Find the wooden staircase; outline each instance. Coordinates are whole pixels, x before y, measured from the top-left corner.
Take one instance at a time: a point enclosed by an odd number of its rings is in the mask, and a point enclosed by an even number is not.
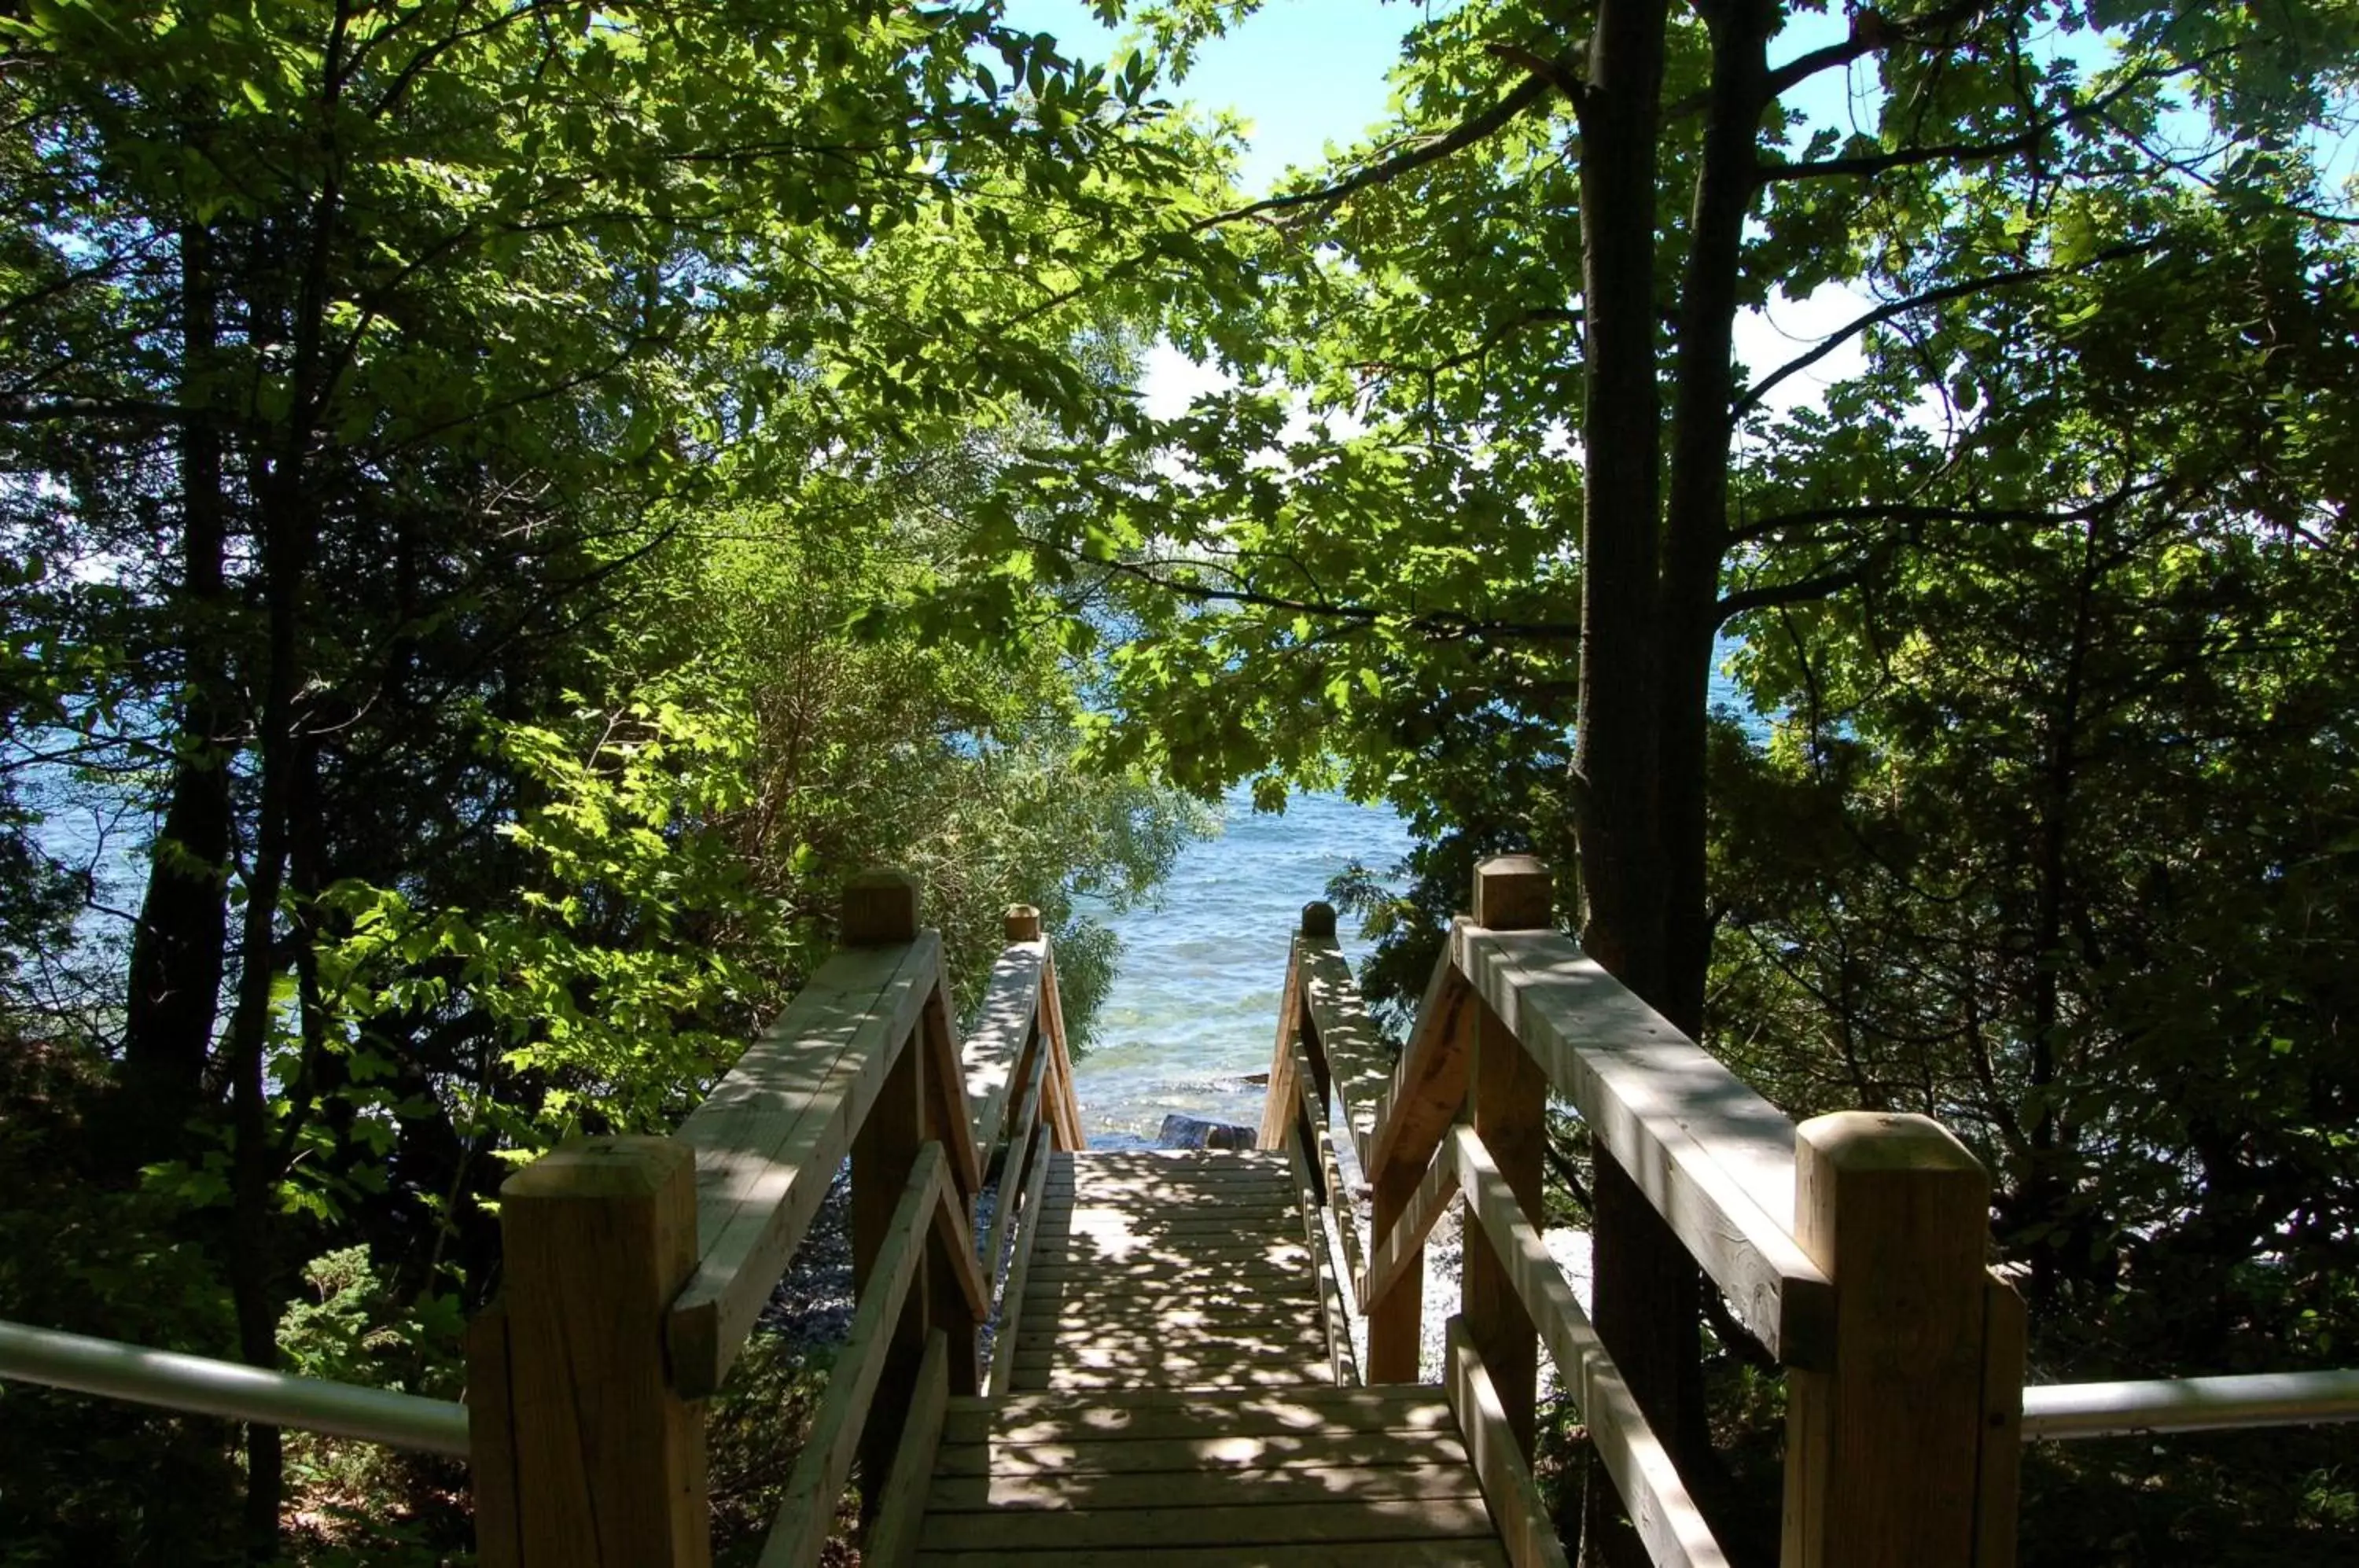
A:
[[[1053,1156],[1028,1263],[1012,1282],[1011,1393],[949,1399],[914,1558],[931,1568],[989,1564],[1147,1564],[1490,1563],[1506,1562],[1450,1406],[1439,1388],[1340,1387],[1289,1161],[1272,1153],[1099,1152]]]
[[[1644,1291],[1701,1269],[1739,1324],[1784,1367],[1788,1412],[1781,1568],[2011,1568],[2024,1345],[2021,1302],[1985,1266],[1988,1178],[1959,1142],[1927,1117],[1849,1112],[1796,1126],[1554,931],[1548,872],[1524,856],[1478,868],[1472,915],[1454,921],[1408,1039],[1396,1049],[1368,1019],[1323,903],[1310,906],[1293,944],[1256,1152],[1088,1151],[1049,950],[1034,909],[1011,909],[1001,959],[962,1039],[938,933],[922,928],[914,880],[880,873],[846,887],[837,952],[674,1136],[571,1141],[504,1186],[505,1290],[471,1325],[467,1446],[484,1568],[705,1568],[712,1562],[702,1406],[721,1386],[836,1172],[850,1160],[856,1312],[760,1552],[760,1568],[814,1568],[857,1477],[866,1568],[1021,1563],[1056,1568],[1451,1563],[1560,1568],[1567,1556],[1529,1471],[1541,1355],[1579,1407],[1599,1474],[1625,1505],[1630,1546],[1660,1568],[1724,1568],[1729,1559],[1688,1491],[1680,1455],[1647,1418],[1695,1325]],[[1540,1227],[1545,1120],[1551,1100],[1582,1116],[1595,1157],[1596,1322],[1548,1253]],[[1461,1313],[1447,1323],[1437,1385],[1422,1330],[1426,1238],[1453,1204],[1465,1214]]]

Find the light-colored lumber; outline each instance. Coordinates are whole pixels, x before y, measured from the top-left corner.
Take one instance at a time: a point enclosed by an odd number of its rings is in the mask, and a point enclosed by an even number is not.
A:
[[[848,947],[906,943],[915,939],[920,927],[921,885],[913,875],[897,869],[885,868],[862,872],[848,880],[841,896],[838,933],[839,945]]]
[[[1565,1555],[1530,1473],[1520,1439],[1461,1317],[1453,1316],[1447,1324],[1445,1336],[1446,1388],[1467,1450],[1510,1562],[1516,1568],[1568,1568]]]
[[[1485,1001],[1469,1003],[1475,1040],[1468,1097],[1473,1132],[1512,1191],[1524,1216],[1536,1230],[1540,1223],[1549,1083],[1538,1065]],[[1494,1249],[1473,1246],[1463,1252],[1461,1314],[1469,1339],[1506,1412],[1508,1426],[1527,1462],[1533,1454],[1538,1345],[1537,1333]],[[1549,878],[1536,858],[1522,855],[1488,859],[1476,869],[1475,906],[1524,924],[1545,924],[1551,913]]]
[[[1045,959],[1041,980],[1040,1010],[1052,1055],[1048,1077],[1050,1083],[1049,1109],[1061,1143],[1071,1150],[1086,1149],[1087,1139],[1080,1116],[1052,952]]]
[[[1079,1284],[1092,1295],[1117,1295],[1190,1285],[1218,1289],[1224,1281],[1234,1281],[1242,1289],[1259,1290],[1263,1281],[1273,1282],[1281,1289],[1293,1284],[1307,1292],[1316,1290],[1311,1259],[1296,1243],[1297,1253],[1272,1258],[1256,1254],[1211,1255],[1190,1259],[1169,1258],[1132,1259],[1116,1262],[1084,1254],[1057,1253],[1036,1247],[1028,1285],[1035,1296],[1050,1286]],[[1091,1286],[1090,1281],[1103,1281],[1103,1290]]]
[[[943,1251],[934,1261],[944,1268],[951,1292],[975,1325],[988,1321],[992,1305],[991,1283],[982,1271],[962,1203],[951,1200],[937,1207],[934,1229]]]
[[[1469,1066],[1467,1032],[1461,1016],[1471,991],[1461,967],[1446,951],[1430,975],[1409,1036],[1401,1051],[1366,1148],[1362,1152],[1363,1167],[1372,1183],[1381,1186],[1386,1176],[1407,1169],[1422,1170],[1463,1103]],[[1384,1231],[1387,1222],[1378,1219],[1375,1229]]]
[[[1299,1543],[1490,1537],[1490,1519],[1480,1497],[1424,1499],[1414,1507],[1381,1508],[1361,1503],[1298,1503],[1284,1507],[1205,1506],[1172,1509],[1027,1510],[929,1516],[923,1544],[928,1551],[945,1544],[962,1550],[1017,1550],[1044,1553],[1111,1547],[1138,1548],[1176,1541],[1215,1543],[1241,1549]]]
[[[1302,965],[1303,938],[1298,935],[1294,940],[1280,1000],[1275,1042],[1256,1147],[1265,1151],[1281,1150],[1290,1129],[1299,1089],[1292,1049],[1297,1041],[1302,1017]]]
[[[1789,1371],[1783,1563],[1789,1568],[1964,1568],[1973,1563],[1981,1502],[1977,1482],[1984,1377],[1988,1180],[1980,1163],[1938,1124],[1921,1116],[1851,1112],[1806,1121],[1796,1133],[1798,1239],[1836,1285],[1838,1353],[1832,1371]]]
[[[1008,1157],[1003,1163],[983,1261],[987,1274],[996,1287],[1006,1266],[1006,1245],[1012,1232],[1019,1197],[1030,1181],[1035,1163],[1046,1164],[1046,1133],[1043,1124],[1027,1118],[1019,1138],[1011,1144]]]
[[[1339,1385],[1359,1382],[1347,1318],[1326,1247],[1316,1189],[1316,1180],[1302,1146],[1299,1126],[1286,1145],[1293,1164],[1301,1222],[1307,1244],[1304,1252],[1312,1271],[1312,1285],[1325,1327],[1331,1379]]]
[[[913,1023],[911,1037],[899,1051],[851,1146],[850,1228],[854,1297],[864,1300],[875,1290],[875,1264],[899,1216],[899,1203],[921,1149],[944,1148],[939,1141],[928,1141],[932,1062],[921,1044],[922,1023]],[[887,1326],[886,1341],[877,1346],[873,1399],[885,1409],[900,1409],[913,1397],[915,1377],[940,1281],[933,1279],[927,1248],[920,1246],[908,1307]],[[880,1422],[858,1433],[857,1461],[862,1475],[880,1475],[889,1468],[896,1434]],[[955,1202],[956,1178],[944,1149],[945,1199]],[[874,1494],[862,1494],[864,1512],[875,1503]],[[930,1232],[934,1214],[925,1216]]]
[[[705,1397],[717,1388],[806,1230],[940,973],[940,936],[929,931],[908,944],[835,953],[678,1131],[677,1139],[695,1150],[700,1254],[695,1272],[674,1302],[668,1329],[676,1385],[686,1397]]]
[[[928,1143],[919,1152],[860,1295],[846,1341],[832,1369],[826,1388],[759,1556],[760,1568],[808,1568],[819,1560],[864,1431],[894,1333],[919,1273],[928,1235],[948,1181],[947,1159],[939,1144]]]
[[[1451,1411],[1433,1388],[1423,1387],[1341,1388],[1310,1386],[1243,1400],[1212,1400],[1185,1390],[1141,1388],[1094,1396],[1084,1401],[1063,1396],[1020,1396],[993,1400],[952,1399],[946,1418],[946,1440],[1019,1443],[1239,1435],[1261,1433],[1405,1430],[1454,1432]]]
[[[1482,1496],[1476,1476],[1462,1464],[1407,1464],[1372,1467],[1300,1466],[1256,1470],[1224,1469],[1207,1472],[1179,1467],[1163,1473],[1103,1473],[1084,1477],[1033,1472],[936,1477],[928,1499],[929,1511],[950,1513],[1010,1508],[1063,1511],[1224,1506],[1267,1507],[1352,1500],[1389,1503]]]
[[[1298,945],[1298,962],[1316,1042],[1326,1062],[1330,1081],[1356,1156],[1367,1170],[1375,1123],[1392,1081],[1393,1066],[1390,1049],[1368,1015],[1346,958],[1333,940],[1305,938]]]
[[[1983,1377],[1978,1472],[1975,1568],[2014,1568],[2017,1563],[2027,1329],[2027,1307],[2011,1283],[1993,1271],[1985,1270]],[[2354,1395],[2359,1393],[2359,1377],[2353,1378]]]
[[[1256,1546],[1243,1559],[1235,1547],[1120,1547],[1054,1552],[928,1551],[919,1556],[919,1568],[1241,1568],[1247,1563],[1254,1568],[1505,1568],[1506,1559],[1497,1544],[1462,1538],[1451,1540],[1391,1540],[1334,1543],[1302,1542]]]
[[[1027,1044],[1035,1037],[1041,974],[1047,956],[1046,943],[1037,940],[1011,944],[1002,952],[988,979],[974,1029],[966,1036],[961,1052],[966,1094],[975,1115],[978,1134],[986,1148],[998,1145],[1008,1110],[1008,1096]]]
[[[1325,1191],[1324,1206],[1335,1222],[1333,1236],[1342,1254],[1334,1259],[1333,1277],[1345,1281],[1355,1279],[1364,1268],[1356,1219],[1356,1203],[1345,1184],[1330,1136],[1327,1101],[1316,1094],[1317,1080],[1304,1058],[1304,1046],[1298,1040],[1291,1049],[1297,1059],[1296,1081],[1301,1087],[1299,1100],[1303,1126],[1308,1127],[1312,1146],[1305,1151]],[[1320,1241],[1322,1245],[1328,1240],[1323,1227]]]
[[[989,1371],[989,1390],[995,1395],[1006,1394],[1012,1386],[1015,1353],[1028,1287],[1031,1252],[1042,1208],[1042,1192],[1055,1162],[1054,1156],[1043,1150],[1023,1192],[1021,1211],[1001,1298]]]
[[[663,1331],[666,1311],[696,1264],[696,1210],[694,1154],[676,1140],[612,1137],[565,1144],[507,1179],[501,1189],[507,1363],[521,1568],[701,1568],[710,1558],[702,1410],[675,1391],[665,1373]]]
[[[950,1016],[947,978],[939,972],[920,1012],[918,1037],[926,1053],[926,1137],[942,1143],[951,1163],[954,1191],[971,1216],[971,1203],[981,1189],[984,1175],[984,1150],[976,1135],[973,1107],[966,1097],[960,1043]]]
[[[1494,1253],[1549,1348],[1560,1379],[1578,1403],[1597,1453],[1653,1563],[1660,1568],[1724,1568],[1725,1559],[1662,1443],[1651,1428],[1519,1201],[1470,1127],[1454,1128],[1446,1160],[1456,1173],[1472,1221],[1467,1247],[1485,1246]]]
[[[1451,961],[1540,1065],[1554,1090],[1576,1105],[1603,1149],[1627,1172],[1730,1302],[1739,1320],[1789,1367],[1825,1367],[1832,1355],[1833,1290],[1823,1272],[1792,1237],[1793,1129],[1785,1116],[1647,1006],[1560,932],[1495,932],[1462,920],[1452,929]]]
[[[918,1374],[916,1399],[906,1418],[873,1526],[862,1551],[863,1568],[905,1568],[915,1557],[917,1543],[931,1488],[936,1454],[948,1396],[950,1349],[946,1334],[938,1329],[929,1335]]]
[[[1362,1312],[1374,1319],[1378,1306],[1397,1286],[1421,1290],[1423,1247],[1432,1229],[1458,1195],[1459,1185],[1449,1160],[1438,1158],[1419,1177],[1389,1231],[1382,1235],[1356,1289]],[[1413,1377],[1386,1381],[1415,1381]]]
[[[1290,1433],[1167,1439],[1087,1440],[1022,1444],[1001,1442],[943,1443],[935,1459],[936,1475],[1038,1475],[1055,1476],[1179,1471],[1201,1473],[1291,1468],[1351,1468],[1466,1462],[1462,1443],[1448,1434],[1419,1431]]]
[[[522,1551],[511,1406],[512,1374],[507,1348],[507,1312],[505,1300],[494,1300],[467,1324],[465,1341],[467,1370],[468,1480],[476,1545],[476,1560],[481,1568],[520,1568]]]

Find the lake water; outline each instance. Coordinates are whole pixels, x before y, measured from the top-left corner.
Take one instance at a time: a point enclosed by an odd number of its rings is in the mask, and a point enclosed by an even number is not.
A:
[[[1093,1146],[1151,1144],[1167,1114],[1257,1127],[1265,1092],[1244,1078],[1268,1071],[1289,952],[1303,904],[1323,898],[1328,880],[1355,858],[1383,875],[1403,855],[1409,843],[1406,827],[1391,811],[1324,795],[1295,795],[1283,815],[1255,814],[1242,791],[1227,800],[1225,832],[1183,850],[1157,905],[1103,918],[1124,941],[1119,972],[1100,1014],[1095,1044],[1075,1070],[1075,1088]],[[1365,954],[1353,920],[1339,922],[1345,951],[1356,961]]]
[[[1225,833],[1183,850],[1157,905],[1102,918],[1124,941],[1120,966],[1100,1016],[1095,1045],[1075,1070],[1076,1091],[1092,1144],[1115,1147],[1151,1143],[1168,1114],[1258,1127],[1263,1088],[1242,1080],[1269,1069],[1290,943],[1303,904],[1323,898],[1329,879],[1355,859],[1386,876],[1408,848],[1408,828],[1388,807],[1359,805],[1332,795],[1296,795],[1282,815],[1256,814],[1242,789],[1225,802]],[[1736,644],[1723,639],[1718,646],[1710,700],[1745,713],[1757,739],[1767,732],[1723,670]],[[1368,951],[1349,917],[1338,922],[1344,950],[1356,964]]]

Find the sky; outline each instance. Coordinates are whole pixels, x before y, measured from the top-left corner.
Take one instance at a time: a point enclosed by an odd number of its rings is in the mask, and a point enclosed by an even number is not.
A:
[[[1169,93],[1175,101],[1236,112],[1250,124],[1239,180],[1248,194],[1264,194],[1291,168],[1317,166],[1329,147],[1349,146],[1386,116],[1391,91],[1385,75],[1397,60],[1402,35],[1428,14],[1427,5],[1375,0],[1271,0],[1231,33],[1204,46],[1187,79]],[[1766,315],[1748,311],[1737,323],[1737,356],[1760,369],[1782,363],[1870,306],[1861,296],[1831,287],[1803,300],[1778,299]],[[1008,0],[1009,24],[1055,35],[1066,53],[1098,61],[1116,52],[1122,35],[1097,23],[1085,0]],[[1148,413],[1158,418],[1182,412],[1192,395],[1222,386],[1221,376],[1160,343],[1148,354],[1141,387]],[[1862,363],[1856,351],[1844,348],[1783,385],[1769,401],[1777,410],[1816,400],[1822,389],[1857,372]],[[1849,118],[1845,80],[1826,72],[1789,102],[1816,119]],[[1831,42],[1845,27],[1839,11],[1833,17],[1802,16],[1772,49],[1776,60]]]

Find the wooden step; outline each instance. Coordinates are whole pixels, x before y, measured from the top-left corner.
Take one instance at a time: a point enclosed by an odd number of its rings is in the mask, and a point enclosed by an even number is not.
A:
[[[1061,1568],[1209,1568],[1251,1563],[1287,1568],[1504,1564],[1506,1558],[1448,1406],[1439,1389],[1327,1388],[1264,1392],[1137,1390],[951,1399],[919,1537],[919,1563],[940,1568],[992,1563]]]

